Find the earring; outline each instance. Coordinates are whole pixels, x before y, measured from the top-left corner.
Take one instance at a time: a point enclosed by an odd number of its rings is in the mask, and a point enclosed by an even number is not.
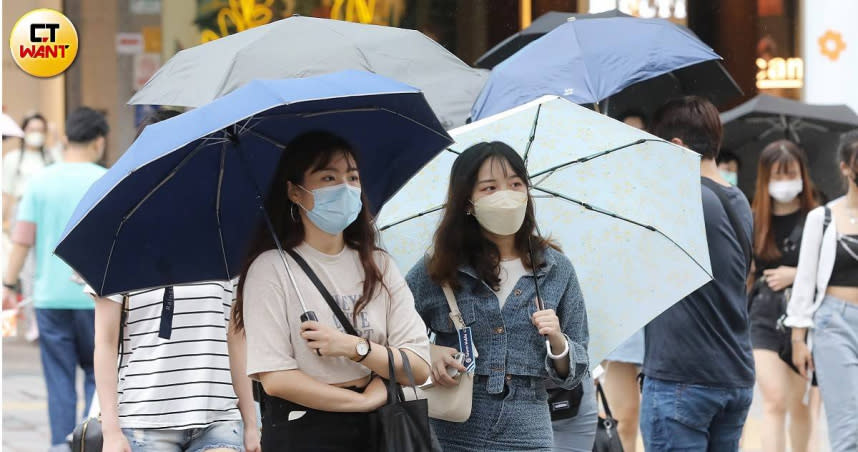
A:
[[[299,221],[296,214],[296,204],[292,203],[290,207],[290,215],[293,221],[293,222],[298,223]]]

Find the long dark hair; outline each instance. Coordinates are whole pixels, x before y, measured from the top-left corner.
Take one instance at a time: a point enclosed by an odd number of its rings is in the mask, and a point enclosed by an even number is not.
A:
[[[325,168],[336,156],[345,155],[358,163],[356,153],[348,142],[339,136],[323,131],[311,131],[294,138],[285,148],[267,195],[265,207],[284,250],[294,248],[304,242],[305,232],[301,217],[292,213],[299,209],[288,197],[288,182],[303,185],[305,172]],[[357,250],[364,272],[363,291],[354,308],[353,315],[355,319],[379,288],[384,286],[382,271],[375,261],[375,253],[380,250],[376,245],[376,232],[365,196],[362,192],[363,208],[355,221],[344,230],[344,240],[347,247]],[[276,245],[267,226],[264,221],[258,226],[238,284],[238,291],[232,312],[233,324],[237,331],[243,330],[243,290],[248,271],[254,260],[265,251],[276,249]]]
[[[135,139],[139,137],[147,126],[178,116],[182,112],[172,109],[159,109],[152,112],[144,118],[138,126],[135,137]]]
[[[763,150],[760,156],[758,167],[754,199],[752,207],[754,219],[754,253],[760,258],[766,261],[773,261],[781,258],[781,252],[776,244],[772,227],[772,202],[768,189],[771,178],[771,169],[776,165],[783,170],[794,161],[798,164],[804,190],[799,195],[801,217],[805,217],[808,212],[818,205],[814,197],[813,181],[809,178],[807,159],[803,150],[790,140],[778,140],[767,145]]]
[[[47,139],[47,119],[39,113],[34,113],[24,118],[21,124],[21,130],[25,131],[28,125],[33,121],[37,120],[42,122],[45,127],[45,135]],[[23,136],[20,141],[19,159],[16,168],[16,179],[20,172],[24,156],[26,144]],[[39,150],[43,163],[46,165],[51,162],[45,152],[45,143],[43,143]]]
[[[525,164],[520,155],[507,144],[495,141],[475,144],[459,155],[452,167],[445,211],[439,227],[434,237],[434,249],[427,266],[430,278],[437,284],[447,284],[455,290],[460,288],[457,276],[458,267],[468,265],[474,268],[479,278],[493,288],[499,287],[500,253],[498,247],[484,235],[475,217],[467,213],[471,207],[471,196],[476,185],[478,173],[483,163],[489,160],[498,161],[507,161],[516,175],[520,177],[529,189],[530,185]],[[537,231],[532,199],[528,192],[528,203],[525,218],[521,227],[515,236],[514,247],[527,268],[536,269],[544,263],[544,252],[547,247],[559,248],[548,239],[541,237]],[[532,263],[529,251],[529,243],[532,239],[535,252]]]
[[[852,170],[854,183],[858,186],[858,129],[846,133],[842,136],[839,154],[839,161],[844,164]],[[848,180],[846,181],[848,185]]]

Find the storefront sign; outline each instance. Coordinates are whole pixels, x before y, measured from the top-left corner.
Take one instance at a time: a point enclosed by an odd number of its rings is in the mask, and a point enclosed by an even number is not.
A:
[[[143,52],[144,46],[144,41],[142,33],[126,33],[117,33],[116,38],[116,50],[119,55],[135,55]]]
[[[683,20],[687,18],[686,0],[590,0],[589,13],[595,13],[602,12],[614,9],[618,9],[622,12],[633,16],[645,18],[658,18]]]
[[[134,56],[133,75],[133,81],[132,86],[135,91],[141,89],[160,67],[161,61],[160,54],[156,53],[142,53]]]
[[[855,19],[858,15],[858,1],[832,0],[815,0],[811,2],[804,0],[803,5],[802,35],[803,39],[802,51],[806,65],[805,69],[804,100],[813,103],[829,103],[846,104],[858,112],[858,90],[855,83],[858,72],[858,29],[855,25]]]
[[[756,77],[756,85],[758,89],[797,88],[801,88],[804,83],[804,61],[800,58],[782,58],[778,57],[767,60],[759,57],[756,61],[756,65],[758,69]]]
[[[133,14],[147,14],[156,15],[161,13],[161,0],[130,0],[130,9]]]

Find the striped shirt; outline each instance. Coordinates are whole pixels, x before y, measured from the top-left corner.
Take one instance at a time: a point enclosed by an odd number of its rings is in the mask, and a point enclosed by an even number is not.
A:
[[[241,419],[231,381],[227,342],[227,331],[233,298],[232,285],[224,281],[174,286],[174,312],[170,339],[161,339],[159,335],[164,288],[131,293],[124,332],[124,348],[120,364],[118,391],[120,427],[138,429],[181,429],[202,428],[214,422]],[[114,295],[110,300],[121,303],[123,298]]]

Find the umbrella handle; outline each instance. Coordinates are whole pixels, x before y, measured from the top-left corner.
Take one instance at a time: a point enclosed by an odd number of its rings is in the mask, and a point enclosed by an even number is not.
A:
[[[302,313],[300,317],[301,323],[308,322],[306,321],[311,321],[318,322],[318,318],[314,311],[313,311],[308,310],[303,313]],[[318,356],[322,356],[320,350],[316,348],[316,352]]]
[[[553,354],[551,351],[551,347],[549,339],[548,339],[546,335],[545,343],[547,352],[549,355],[549,356]]]

